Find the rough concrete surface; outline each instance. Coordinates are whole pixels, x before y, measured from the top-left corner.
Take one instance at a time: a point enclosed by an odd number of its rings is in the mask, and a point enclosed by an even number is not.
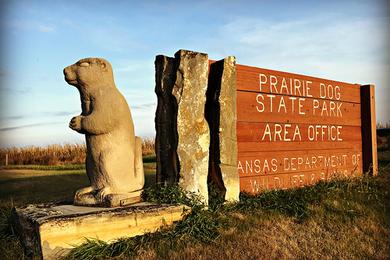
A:
[[[176,99],[178,107],[177,118],[178,145],[177,150],[180,166],[180,176],[179,185],[185,190],[199,195],[203,203],[208,204],[208,188],[207,184],[209,157],[209,146],[210,138],[209,127],[204,115],[208,75],[208,56],[206,54],[183,50],[180,50],[174,55],[178,62],[178,68],[176,74],[176,80],[172,91],[173,95]]]
[[[57,259],[67,254],[71,248],[85,242],[85,238],[93,238],[102,240],[107,242],[111,242],[122,237],[132,237],[155,231],[163,225],[170,225],[174,222],[181,220],[190,210],[187,206],[181,205],[159,205],[148,203],[140,203],[129,206],[117,208],[85,207],[81,206],[48,204],[34,205],[14,209],[13,214],[14,226],[25,248],[27,256],[39,255],[45,259]]]

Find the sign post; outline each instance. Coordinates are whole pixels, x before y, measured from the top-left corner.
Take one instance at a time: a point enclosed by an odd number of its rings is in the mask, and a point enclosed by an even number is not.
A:
[[[375,100],[375,85],[361,85],[361,120],[362,124],[361,128],[362,134],[363,156],[363,171],[368,172],[374,175],[378,175],[377,149],[376,123]]]

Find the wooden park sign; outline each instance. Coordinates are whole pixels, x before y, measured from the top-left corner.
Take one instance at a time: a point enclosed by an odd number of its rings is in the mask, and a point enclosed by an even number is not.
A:
[[[271,189],[285,189],[309,185],[338,176],[342,177],[360,175],[364,172],[377,173],[375,103],[374,86],[354,84],[235,64],[235,58],[231,56],[219,61],[211,61],[206,54],[180,50],[174,57],[156,56],[156,93],[158,97],[158,105],[156,113],[156,133],[157,183],[179,183],[184,189],[198,193],[207,199],[207,181],[216,184],[224,193],[227,200],[238,200],[239,191],[255,193]]]
[[[377,172],[376,155],[374,89],[372,85],[364,86],[265,69],[257,68],[237,64],[237,120],[238,170],[240,178],[240,187],[241,191],[256,193],[266,189],[282,189],[312,184],[337,176],[361,175],[372,167],[373,174]]]

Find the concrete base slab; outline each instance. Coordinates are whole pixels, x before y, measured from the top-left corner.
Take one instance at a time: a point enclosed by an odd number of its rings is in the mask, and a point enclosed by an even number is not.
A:
[[[62,204],[49,204],[29,205],[23,208],[15,208],[13,212],[14,227],[25,247],[27,256],[39,255],[44,259],[56,259],[67,254],[70,249],[85,242],[85,238],[90,238],[99,239],[107,242],[111,242],[122,237],[132,237],[155,231],[164,225],[169,225],[182,219],[184,215],[190,212],[190,208],[183,205],[158,205],[145,202],[141,202],[130,206],[114,208],[87,207]]]

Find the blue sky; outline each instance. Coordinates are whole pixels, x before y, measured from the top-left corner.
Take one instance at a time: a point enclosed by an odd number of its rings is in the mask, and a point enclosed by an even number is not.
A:
[[[371,83],[376,85],[377,97],[377,121],[390,122],[389,90],[390,86],[390,55],[389,5],[381,1],[177,1],[9,1],[0,0],[1,5],[0,24],[1,34],[0,95],[0,145],[4,147],[13,146],[40,145],[83,142],[83,136],[69,129],[68,124],[71,117],[80,113],[80,102],[77,90],[65,83],[61,69],[85,57],[104,57],[112,63],[117,86],[125,96],[131,108],[137,136],[154,137],[154,115],[156,104],[154,89],[154,57],[159,54],[172,55],[179,49],[189,49],[208,53],[211,59],[220,59],[229,55],[236,56],[238,63],[361,84]]]

